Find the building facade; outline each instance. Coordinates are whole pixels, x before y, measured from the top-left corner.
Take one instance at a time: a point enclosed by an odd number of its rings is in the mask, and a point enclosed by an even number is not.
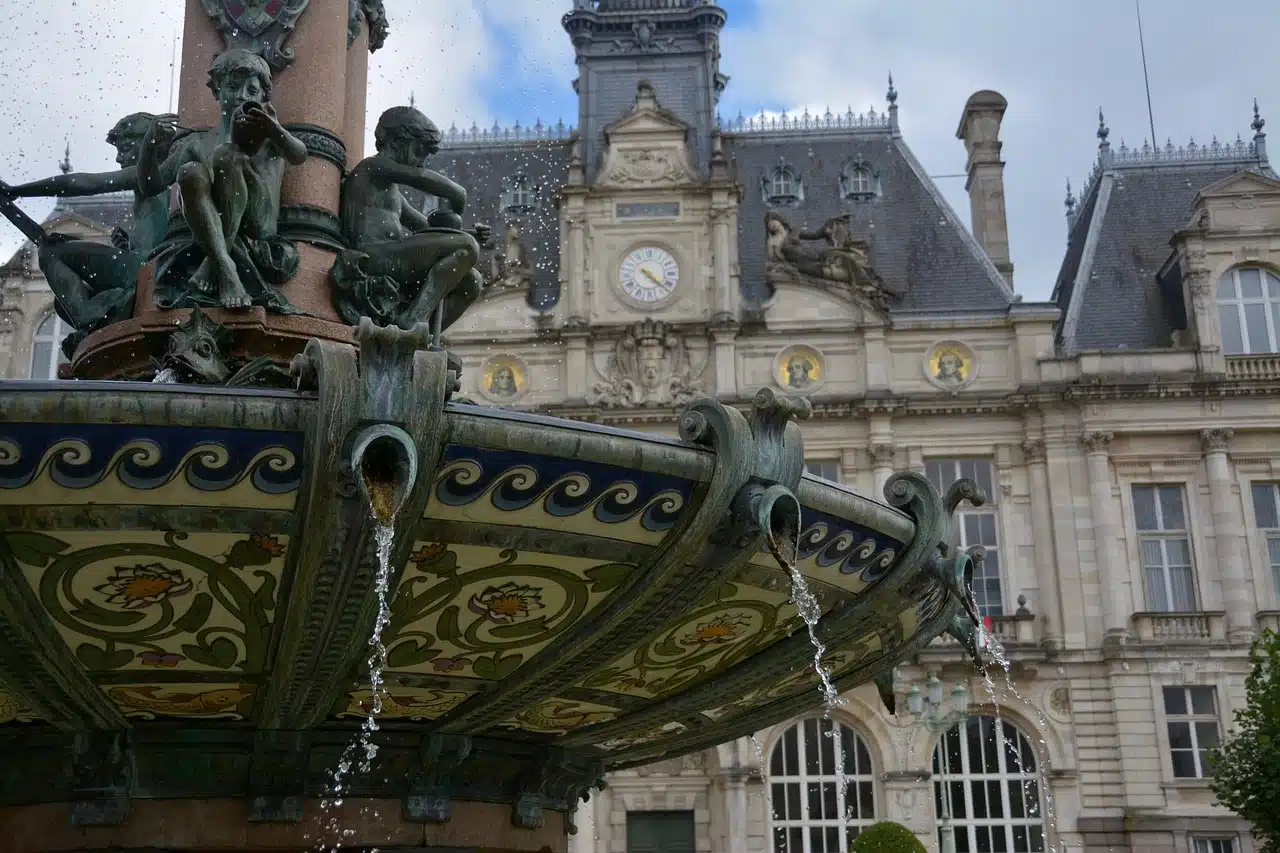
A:
[[[958,106],[973,229],[964,227],[902,138],[892,83],[883,112],[718,122],[720,8],[699,0],[576,0],[564,23],[578,56],[579,127],[449,132],[436,166],[471,190],[475,219],[495,224],[495,248],[484,260],[490,287],[446,337],[465,365],[464,393],[476,402],[673,434],[681,406],[703,394],[746,406],[761,386],[809,397],[814,415],[802,424],[811,475],[877,496],[894,469],[921,471],[943,489],[960,476],[975,478],[990,500],[958,514],[959,544],[987,549],[974,593],[1010,664],[986,685],[956,643],[942,638],[894,673],[894,716],[873,684],[851,691],[837,709],[813,714],[693,756],[615,773],[577,814],[576,853],[667,851],[826,853],[844,850],[859,828],[886,817],[908,825],[934,850],[945,837],[958,853],[1135,850],[1181,853],[1253,853],[1247,824],[1214,804],[1206,756],[1243,704],[1249,642],[1260,628],[1280,625],[1280,192],[1257,111],[1245,141],[1173,149],[1113,149],[1100,122],[1097,164],[1078,199],[1068,194],[1068,243],[1051,302],[1026,302],[1017,295],[1004,206],[1000,94],[984,90]],[[0,376],[55,377],[60,326],[28,246],[0,271]],[[49,226],[107,237],[123,202],[106,198],[88,206],[60,204]],[[943,714],[908,713],[941,691]]]

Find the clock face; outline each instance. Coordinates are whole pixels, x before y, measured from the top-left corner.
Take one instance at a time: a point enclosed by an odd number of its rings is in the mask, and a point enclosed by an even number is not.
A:
[[[668,251],[656,247],[642,247],[632,251],[623,259],[620,269],[620,282],[625,293],[633,300],[643,303],[656,303],[667,299],[676,289],[679,278],[678,264]]]

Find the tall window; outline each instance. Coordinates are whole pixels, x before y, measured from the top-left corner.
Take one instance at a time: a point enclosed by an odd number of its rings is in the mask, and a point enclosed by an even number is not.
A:
[[[1163,698],[1173,775],[1178,778],[1203,778],[1213,775],[1207,760],[1210,752],[1219,745],[1220,735],[1215,689],[1211,687],[1180,687],[1163,687]]]
[[[840,482],[840,472],[839,465],[836,461],[830,460],[815,460],[804,463],[806,470],[810,475],[823,478],[835,482]]]
[[[1194,838],[1193,841],[1192,853],[1235,853],[1235,839],[1230,837],[1223,837],[1221,838]]]
[[[935,749],[933,759],[934,791],[936,815],[951,814],[956,853],[1041,853],[1046,849],[1036,757],[1030,740],[1009,722],[986,716],[974,716],[948,730]]]
[[[1280,484],[1275,483],[1253,484],[1252,493],[1256,524],[1263,537],[1268,561],[1270,565],[1274,590],[1280,596]]]
[[[973,591],[980,613],[985,616],[1002,615],[1001,560],[998,531],[998,510],[996,504],[998,490],[994,488],[994,471],[990,459],[965,459],[936,459],[926,461],[926,474],[935,487],[944,493],[957,479],[966,478],[972,479],[986,492],[988,503],[978,509],[962,503],[955,515],[962,549],[981,544],[987,550],[982,567],[974,566]]]
[[[1280,352],[1280,277],[1266,270],[1252,267],[1232,269],[1219,280],[1217,295],[1224,351],[1228,355]]]
[[[1185,510],[1184,490],[1182,486],[1135,486],[1132,491],[1135,521],[1141,552],[1147,607],[1150,612],[1183,612],[1197,610],[1190,538]]]
[[[30,379],[58,379],[58,366],[68,362],[61,348],[62,340],[73,330],[55,313],[50,313],[40,324],[34,338],[31,364],[29,373]]]
[[[764,186],[766,201],[772,204],[792,204],[798,202],[801,197],[801,182],[798,174],[791,166],[781,165],[774,169],[770,176],[765,179]]]
[[[869,752],[863,740],[848,726],[840,725],[841,769],[836,766],[836,743],[834,723],[826,719],[807,719],[790,728],[773,748],[770,764],[770,792],[773,816],[773,853],[844,853],[862,828],[875,822],[874,776]]]

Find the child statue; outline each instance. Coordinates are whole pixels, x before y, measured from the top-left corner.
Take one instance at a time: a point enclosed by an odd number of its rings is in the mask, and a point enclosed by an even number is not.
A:
[[[270,103],[272,84],[269,65],[251,50],[233,49],[220,54],[211,65],[208,84],[220,106],[220,125],[215,129],[194,133],[178,141],[162,163],[160,153],[177,132],[172,122],[157,121],[144,140],[138,166],[139,184],[143,193],[158,192],[175,183],[180,187],[184,213],[194,241],[162,254],[158,259],[157,303],[164,308],[210,305],[239,310],[257,304],[282,312],[296,311],[273,286],[283,284],[298,270],[297,248],[277,235],[281,183],[285,163],[299,165],[308,157],[305,144],[281,126]]]
[[[39,265],[54,294],[57,314],[76,331],[62,343],[69,358],[78,342],[96,328],[128,318],[132,314],[138,273],[150,253],[161,241],[168,226],[168,200],[163,192],[146,195],[139,189],[137,167],[142,140],[157,117],[140,111],[120,119],[107,135],[106,141],[117,149],[118,170],[104,173],[68,173],[16,186],[0,185],[0,193],[11,198],[48,196],[81,197],[131,190],[133,195],[131,231],[115,228],[110,244],[49,235],[39,240]]]
[[[382,114],[375,131],[377,153],[360,162],[344,181],[341,205],[341,222],[350,250],[340,253],[331,273],[336,286],[336,307],[345,320],[354,325],[365,315],[379,325],[395,324],[406,330],[429,320],[436,307],[442,305],[442,329],[452,324],[479,295],[484,279],[476,267],[480,246],[491,238],[489,226],[478,225],[471,231],[463,230],[461,216],[467,201],[466,190],[448,178],[423,166],[427,158],[439,150],[440,131],[425,115],[411,107],[393,107]],[[426,216],[405,199],[400,187],[411,187],[441,199],[441,207]]]

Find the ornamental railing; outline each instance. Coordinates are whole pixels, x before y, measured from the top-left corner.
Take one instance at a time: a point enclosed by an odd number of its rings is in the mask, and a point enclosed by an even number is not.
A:
[[[539,119],[532,125],[526,127],[518,123],[509,127],[503,127],[495,123],[491,128],[482,129],[474,122],[470,129],[462,129],[452,126],[442,134],[441,148],[446,148],[514,145],[543,142],[567,142],[573,137],[574,128],[560,121],[553,125],[545,124]]]
[[[1228,379],[1241,380],[1273,380],[1280,379],[1280,352],[1267,354],[1227,356],[1226,361]]]
[[[1194,642],[1225,639],[1225,613],[1216,612],[1140,612],[1133,615],[1134,626],[1139,641],[1153,643]]]
[[[889,111],[879,112],[872,108],[865,113],[855,113],[850,109],[843,114],[835,113],[829,110],[822,114],[815,114],[805,110],[802,114],[792,115],[786,112],[772,115],[763,112],[755,116],[745,116],[741,114],[732,119],[717,118],[718,129],[723,133],[740,134],[785,133],[811,133],[827,131],[886,129],[893,127]]]

